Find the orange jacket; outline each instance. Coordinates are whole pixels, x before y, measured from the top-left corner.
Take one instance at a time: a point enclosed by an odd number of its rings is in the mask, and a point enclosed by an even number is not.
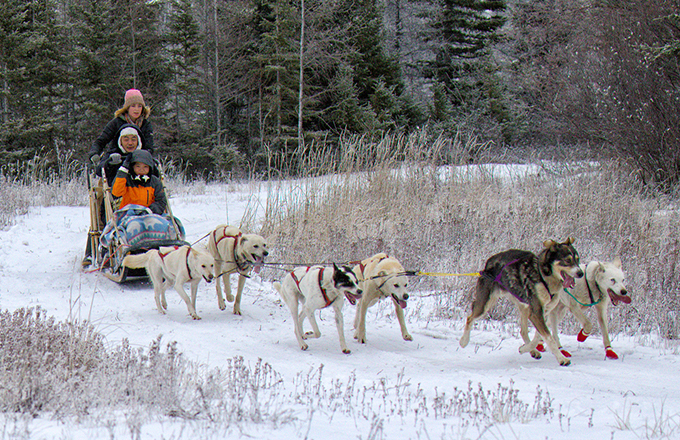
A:
[[[135,204],[148,207],[156,214],[163,214],[167,205],[167,201],[162,184],[157,176],[149,175],[147,180],[138,180],[128,175],[128,171],[125,166],[121,166],[118,171],[111,191],[114,196],[121,197],[120,209],[130,204]]]

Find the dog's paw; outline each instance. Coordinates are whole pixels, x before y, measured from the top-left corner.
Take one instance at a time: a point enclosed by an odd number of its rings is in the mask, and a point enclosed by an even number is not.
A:
[[[540,352],[536,350],[530,350],[530,352],[529,352],[532,358],[537,359],[537,360],[542,358],[542,356]]]
[[[233,314],[236,315],[240,316],[242,315],[240,309],[235,307],[233,310]]]
[[[563,359],[558,359],[560,366],[568,366],[572,363],[571,362],[570,360],[566,358],[561,358]]]
[[[201,320],[201,317],[199,315],[195,314],[191,314],[192,318],[195,320]]]
[[[609,347],[605,349],[605,352],[606,358],[610,359],[615,360],[619,359],[618,355],[610,348],[612,347]]]
[[[345,354],[350,354],[351,352],[351,350],[346,348],[341,351]]]
[[[583,342],[588,338],[589,334],[584,332],[584,331],[585,330],[581,329],[577,337],[578,342]]]
[[[459,342],[461,348],[465,348],[468,345],[469,341],[469,336],[470,335],[466,334],[462,336]]]
[[[300,345],[302,346],[300,347],[302,351],[306,351],[308,349],[308,345],[306,344],[302,344],[304,345]]]
[[[223,301],[218,301],[218,306],[221,311],[227,310],[226,309],[226,303]]]
[[[412,341],[413,339],[411,335],[409,334],[405,334],[404,336],[403,334],[403,339],[406,341]]]

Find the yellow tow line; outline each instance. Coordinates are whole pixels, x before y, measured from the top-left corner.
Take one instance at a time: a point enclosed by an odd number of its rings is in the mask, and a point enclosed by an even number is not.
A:
[[[414,274],[417,276],[431,276],[435,277],[454,276],[458,277],[459,276],[472,276],[477,277],[481,276],[479,272],[471,273],[448,273],[430,272],[426,272],[418,271]]]

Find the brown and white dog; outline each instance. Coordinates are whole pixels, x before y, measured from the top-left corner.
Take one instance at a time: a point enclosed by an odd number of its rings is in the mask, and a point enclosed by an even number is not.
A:
[[[395,311],[401,330],[402,338],[407,341],[412,341],[412,337],[407,330],[403,311],[406,307],[409,296],[407,292],[408,280],[404,269],[398,260],[383,253],[379,253],[362,261],[352,269],[359,280],[359,285],[363,293],[361,299],[357,304],[354,323],[355,332],[353,337],[361,343],[366,343],[366,319],[367,309],[376,304],[380,299],[390,298],[394,305]]]
[[[202,279],[209,283],[213,280],[214,260],[208,253],[202,252],[185,245],[178,248],[172,247],[162,247],[158,250],[152,249],[142,254],[128,255],[124,258],[122,264],[130,268],[145,268],[153,284],[156,304],[159,312],[165,315],[167,308],[167,303],[165,295],[167,289],[172,285],[186,304],[190,315],[196,320],[201,319],[196,312],[196,298],[198,285]],[[186,282],[191,284],[191,298],[188,297],[183,287]]]
[[[253,270],[258,274],[265,259],[268,255],[267,242],[262,236],[255,234],[243,234],[239,228],[222,225],[218,225],[209,235],[208,250],[215,260],[216,276],[222,277],[227,301],[234,302],[233,313],[241,316],[240,304],[245,281]],[[220,310],[225,310],[226,306],[219,280],[216,284],[216,293]],[[236,297],[231,294],[230,276],[233,272],[239,274]]]
[[[293,319],[296,338],[302,350],[307,350],[308,346],[304,340],[310,338],[319,338],[321,334],[315,319],[315,311],[330,306],[334,307],[335,319],[342,352],[348,354],[350,353],[345,341],[342,309],[345,296],[353,305],[361,297],[362,293],[358,286],[357,278],[350,268],[333,264],[332,268],[320,266],[298,267],[286,275],[281,282],[274,282],[273,285],[289,308]],[[305,316],[309,321],[314,331],[304,333],[302,327]],[[298,308],[301,304],[302,311],[298,312]]]
[[[583,278],[578,279],[573,287],[561,289],[559,295],[560,303],[548,314],[548,320],[560,350],[566,357],[571,357],[570,353],[562,348],[557,331],[557,327],[569,309],[582,326],[577,338],[578,342],[584,342],[593,330],[593,325],[583,312],[590,308],[595,308],[602,337],[606,358],[613,359],[618,359],[618,355],[612,350],[608,329],[608,308],[610,304],[616,306],[620,303],[630,304],[632,300],[625,282],[625,275],[621,267],[621,260],[617,258],[610,262],[592,261],[580,266],[585,274]],[[538,346],[539,351],[543,348]]]
[[[513,249],[499,253],[489,258],[477,281],[475,296],[472,305],[472,313],[467,317],[460,343],[460,347],[466,347],[469,342],[471,328],[474,321],[492,308],[500,296],[507,296],[517,307],[520,314],[520,331],[524,344],[520,348],[520,353],[530,352],[533,358],[542,357],[536,348],[538,339],[530,340],[528,334],[528,320],[532,322],[561,366],[569,365],[570,361],[558,350],[558,345],[545,322],[545,312],[549,313],[559,302],[557,295],[563,287],[573,288],[576,278],[582,277],[583,273],[579,266],[579,256],[573,245],[574,239],[570,237],[563,244],[550,240],[544,241],[544,248],[537,256],[531,252]]]

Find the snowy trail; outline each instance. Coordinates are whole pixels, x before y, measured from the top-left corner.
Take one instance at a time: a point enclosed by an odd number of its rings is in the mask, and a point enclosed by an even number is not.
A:
[[[358,386],[369,386],[384,379],[390,384],[407,383],[413,392],[418,386],[429,400],[437,393],[451,397],[454,391],[481,384],[485,390],[495,390],[499,384],[519,390],[519,398],[531,406],[538,387],[550,394],[555,415],[547,424],[545,418],[526,423],[499,424],[479,438],[529,439],[534,438],[645,438],[643,425],[665,421],[676,428],[680,422],[680,387],[676,378],[680,370],[680,354],[653,336],[644,347],[631,337],[614,335],[613,346],[622,359],[615,361],[606,360],[598,334],[579,345],[574,334],[561,338],[573,355],[571,367],[560,367],[548,352],[538,361],[517,352],[521,340],[514,327],[488,323],[474,327],[469,348],[458,347],[463,322],[415,319],[417,315],[426,315],[433,301],[415,291],[409,303],[407,324],[414,342],[403,341],[390,303],[369,309],[367,324],[368,343],[362,346],[352,339],[353,307],[345,303],[345,334],[352,353],[344,356],[340,351],[332,310],[321,311],[321,338],[309,341],[309,351],[298,350],[289,313],[270,284],[256,277],[247,281],[242,306],[243,316],[232,315],[230,303],[224,313],[218,309],[213,285],[200,284],[197,308],[201,321],[193,321],[176,292],[168,291],[168,315],[158,314],[149,282],[139,281],[118,285],[97,273],[83,273],[80,268],[89,219],[87,207],[36,208],[17,219],[16,225],[0,233],[0,307],[11,311],[21,307],[39,306],[58,319],[89,319],[113,346],[126,337],[133,346],[146,347],[161,333],[165,343],[175,340],[184,356],[210,367],[222,367],[236,355],[254,365],[260,357],[280,373],[289,392],[297,376],[323,366],[324,382],[330,384],[334,379],[345,383],[355,374]],[[240,218],[250,199],[219,186],[208,186],[204,194],[171,199],[174,214],[183,221],[190,242],[196,241],[224,220],[228,202],[230,218]],[[366,438],[371,423],[337,417],[330,424],[320,416],[309,427],[308,439]],[[425,438],[423,428],[393,417],[383,428],[384,438]],[[461,421],[449,419],[438,420],[431,414],[425,417],[429,438],[454,438]],[[287,429],[286,434],[304,438],[307,426]],[[637,431],[616,429],[622,417]],[[262,439],[278,434],[264,433]],[[148,438],[159,438],[151,431]],[[469,439],[479,437],[468,432]]]

